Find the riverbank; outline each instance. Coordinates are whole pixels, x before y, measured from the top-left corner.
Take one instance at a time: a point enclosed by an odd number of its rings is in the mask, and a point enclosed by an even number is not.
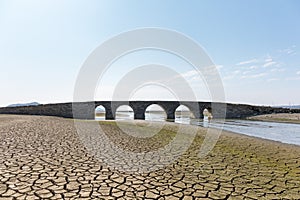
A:
[[[198,153],[206,134],[207,129],[201,127],[182,125],[191,129],[197,128],[197,135],[187,150],[179,159],[157,171],[140,174],[121,172],[113,169],[95,158],[83,145],[76,132],[73,120],[55,117],[29,116],[0,115],[0,199],[31,199],[35,197],[43,199],[72,199],[76,198],[89,199],[93,198],[100,199],[111,199],[115,198],[128,199],[188,199],[193,197],[199,199],[294,199],[300,199],[299,186],[300,179],[299,174],[300,146],[290,145],[228,132],[223,132],[213,150],[204,158],[199,158]],[[155,151],[164,147],[175,138],[179,125],[174,123],[168,123],[156,136],[145,138],[139,138],[130,136],[122,131],[114,121],[100,123],[108,138],[121,149],[138,153]],[[162,124],[160,123],[149,124],[142,122],[136,122],[139,128],[126,124],[127,130],[140,130],[144,134]],[[107,152],[108,157],[116,158],[117,156]],[[187,134],[182,137],[188,138],[192,136]],[[80,121],[84,124],[92,123]],[[135,162],[133,155],[131,162]]]
[[[256,120],[272,122],[292,123],[300,124],[300,113],[276,113],[274,114],[260,115],[247,118],[250,120]]]

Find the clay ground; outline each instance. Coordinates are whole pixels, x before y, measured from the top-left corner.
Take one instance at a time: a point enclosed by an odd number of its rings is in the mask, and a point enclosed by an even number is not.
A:
[[[194,141],[185,154],[173,163],[166,166],[159,170],[142,174],[119,172],[108,167],[91,155],[82,144],[77,135],[73,120],[53,117],[25,116],[1,115],[0,123],[0,199],[135,199],[300,199],[300,147],[231,133],[223,132],[214,149],[204,158],[198,158],[198,153],[207,129],[201,128]],[[179,125],[170,125],[170,129],[165,130],[150,139],[133,139],[120,131],[114,122],[102,123],[103,129],[107,130],[110,138],[122,148],[132,151],[148,151],[165,145],[175,134],[171,129]]]

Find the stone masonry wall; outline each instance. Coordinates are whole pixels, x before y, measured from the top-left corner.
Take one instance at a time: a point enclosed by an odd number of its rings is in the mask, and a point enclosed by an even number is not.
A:
[[[144,119],[146,109],[149,105],[156,104],[160,105],[166,112],[168,119],[175,119],[175,110],[180,105],[185,105],[191,110],[196,118],[200,118],[204,117],[202,113],[205,108],[211,108],[213,113],[214,118],[225,117],[224,113],[220,112],[226,105],[226,118],[239,119],[243,119],[247,117],[264,114],[279,113],[300,113],[300,109],[296,109],[278,108],[262,106],[256,106],[241,104],[227,104],[221,103],[199,102],[192,102],[162,101],[132,101],[128,102],[122,101],[116,101],[112,102],[108,101],[98,101],[94,102],[68,103],[48,104],[35,106],[11,107],[6,107],[0,108],[0,114],[13,114],[36,115],[55,116],[68,118],[85,119],[94,119],[95,113],[95,108],[100,105],[104,106],[106,110],[106,119],[114,119],[117,108],[122,105],[128,105],[132,107],[135,119]],[[72,109],[77,109],[73,114]]]

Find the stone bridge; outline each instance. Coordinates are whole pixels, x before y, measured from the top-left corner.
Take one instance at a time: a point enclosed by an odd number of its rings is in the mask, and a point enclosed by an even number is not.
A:
[[[290,113],[288,112],[300,113],[299,109],[278,108],[262,106],[256,106],[241,104],[217,103],[206,102],[176,101],[106,101],[93,101],[89,102],[65,103],[51,104],[47,104],[35,106],[11,107],[6,107],[0,108],[0,114],[18,114],[35,115],[56,116],[68,118],[83,119],[95,119],[95,107],[102,105],[106,111],[106,119],[115,119],[116,112],[117,108],[123,105],[129,105],[133,110],[135,119],[145,119],[145,112],[148,106],[156,104],[162,107],[166,113],[167,119],[171,120],[175,118],[175,110],[181,105],[187,106],[196,118],[202,118],[203,116],[202,112],[206,108],[211,108],[214,118],[223,118],[223,117],[235,119],[241,119],[252,116],[264,114],[279,113]],[[225,106],[226,108],[226,114],[222,111]]]

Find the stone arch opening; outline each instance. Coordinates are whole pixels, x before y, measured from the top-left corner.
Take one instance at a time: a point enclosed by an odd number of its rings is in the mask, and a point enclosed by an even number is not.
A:
[[[203,125],[204,127],[208,127],[210,125],[208,125],[212,120],[213,118],[212,111],[211,107],[207,107],[203,109],[203,114],[202,112],[203,116]]]
[[[148,106],[145,111],[145,120],[152,121],[165,121],[167,118],[167,114],[165,110],[164,111],[163,107],[157,104],[152,104]]]
[[[96,107],[95,110],[95,120],[105,120],[106,118],[106,110],[104,106],[100,105]]]
[[[202,111],[203,117],[208,116],[212,116],[212,108],[210,107],[205,107]]]
[[[177,123],[190,124],[193,118],[194,120],[195,118],[195,117],[193,113],[190,108],[184,105],[180,105],[180,107],[179,105],[175,111],[175,122]]]
[[[116,120],[133,120],[134,118],[134,112],[132,108],[128,105],[123,105],[119,106],[116,110],[115,117]]]

